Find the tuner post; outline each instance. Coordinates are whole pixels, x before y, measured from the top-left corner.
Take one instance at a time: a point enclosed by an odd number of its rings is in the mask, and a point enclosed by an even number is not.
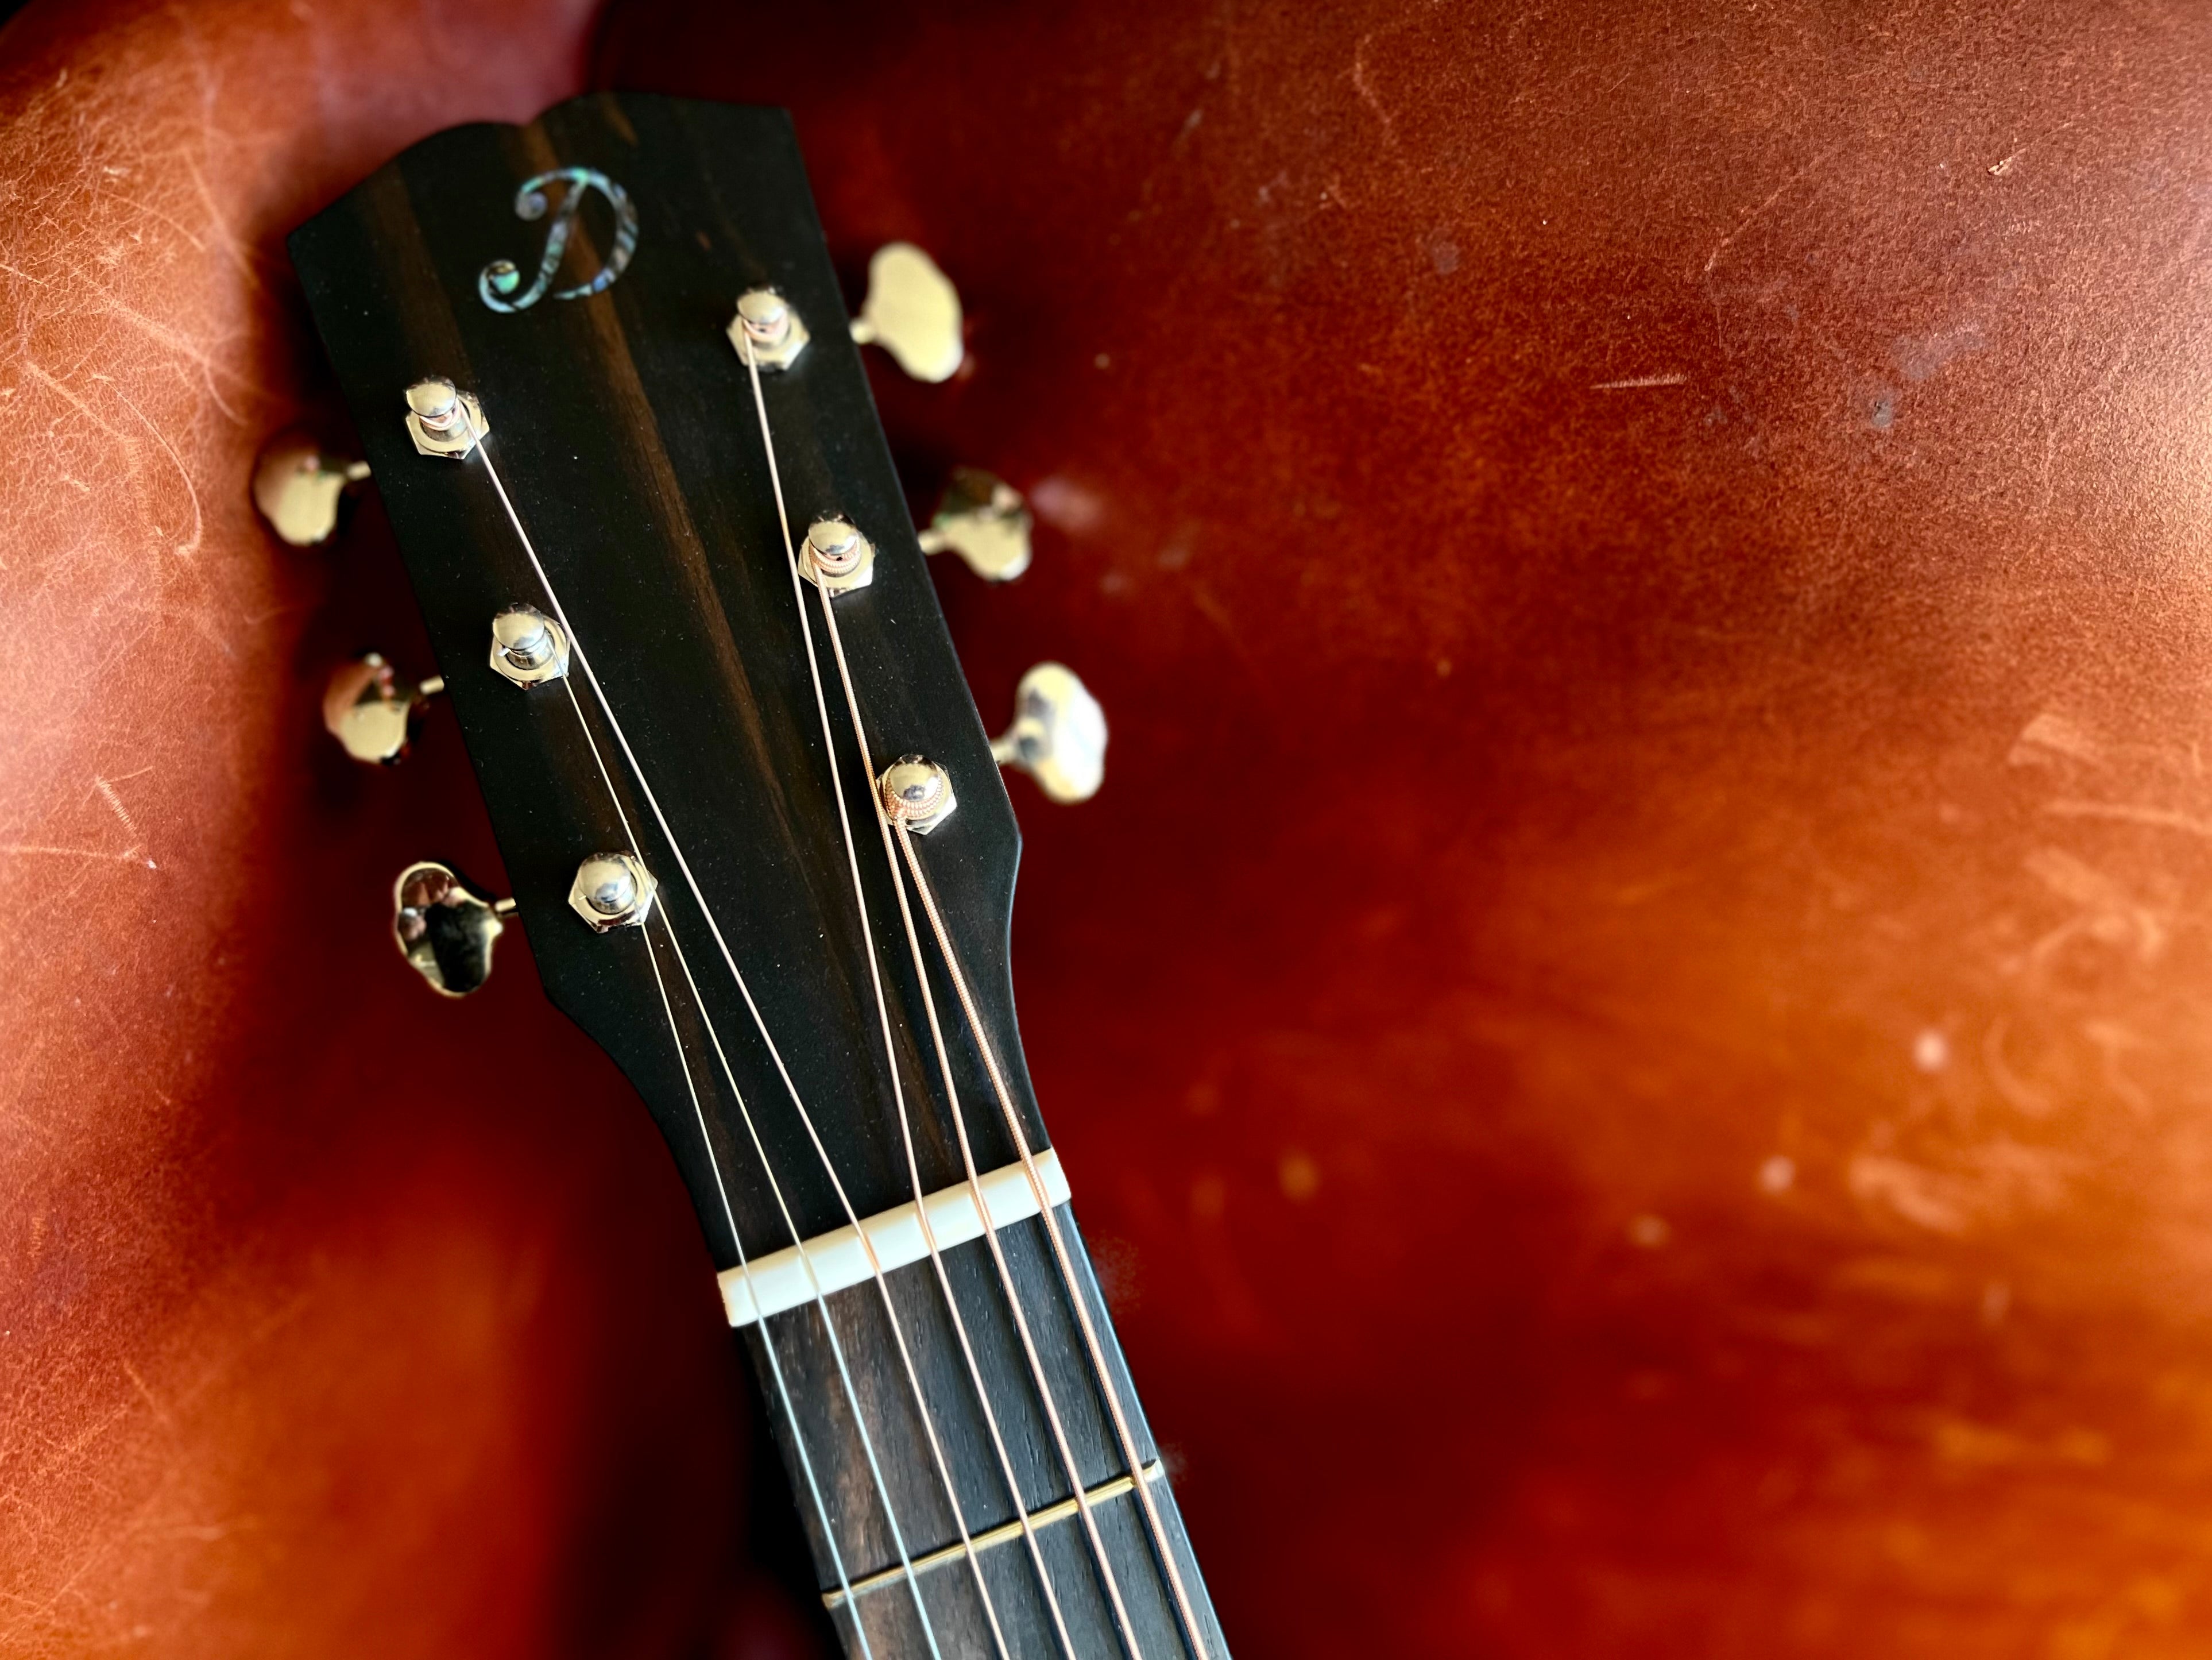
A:
[[[842,515],[828,515],[811,523],[799,552],[800,573],[829,594],[841,594],[866,587],[872,582],[875,550],[872,543]]]
[[[657,891],[657,881],[635,854],[623,850],[597,854],[580,862],[568,897],[569,906],[597,933],[624,927],[642,927],[649,916]]]
[[[499,611],[492,620],[489,666],[503,678],[525,690],[562,679],[569,672],[570,647],[568,635],[556,620],[530,606],[517,605]]]
[[[748,357],[761,369],[774,372],[790,368],[809,344],[811,337],[795,309],[775,288],[764,286],[746,290],[738,300],[735,316],[726,331],[741,359]]]
[[[434,375],[416,381],[407,388],[405,398],[408,408],[405,423],[418,452],[427,456],[463,459],[489,434],[489,423],[476,397],[458,389],[451,380]]]
[[[956,811],[957,802],[947,769],[918,754],[902,756],[882,774],[877,783],[884,815],[894,825],[925,836],[943,824]]]

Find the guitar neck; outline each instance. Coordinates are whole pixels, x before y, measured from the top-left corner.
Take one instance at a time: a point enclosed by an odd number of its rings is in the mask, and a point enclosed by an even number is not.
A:
[[[930,1654],[915,1602],[927,1611],[940,1654],[996,1654],[993,1617],[1012,1655],[1065,1654],[1060,1625],[1076,1655],[1186,1654],[1173,1593],[1146,1525],[1103,1394],[1084,1359],[1085,1341],[1042,1224],[1034,1217],[1000,1228],[995,1237],[1027,1324],[1026,1343],[986,1243],[977,1239],[942,1251],[943,1283],[928,1263],[889,1274],[889,1310],[872,1284],[830,1294],[828,1323],[812,1306],[769,1317],[774,1362],[758,1324],[743,1329],[744,1344],[759,1386],[771,1400],[787,1389],[798,1411],[770,1415],[823,1584],[823,1598],[855,1653],[854,1613],[876,1655]],[[1075,1281],[1107,1353],[1109,1379],[1127,1407],[1141,1469],[1187,1586],[1195,1587],[1207,1655],[1226,1655],[1156,1444],[1141,1413],[1069,1207],[1054,1219],[1077,1268]],[[801,1443],[823,1492],[871,1493],[880,1473],[892,1505],[847,1510],[825,1530],[809,1494]],[[907,1380],[909,1366],[929,1404],[959,1506],[950,1505]],[[841,1385],[839,1349],[856,1383],[857,1416]],[[1062,1439],[1082,1477],[1082,1500],[1065,1475]],[[1045,1376],[1040,1388],[1029,1356],[1033,1347]],[[980,1410],[976,1375],[994,1411]]]
[[[514,907],[550,995],[622,1065],[659,1122],[686,1182],[778,1438],[823,1590],[851,1651],[872,1657],[1227,1653],[1075,1225],[1020,1053],[1006,949],[1019,832],[945,629],[872,402],[787,119],[775,112],[605,94],[559,106],[527,128],[460,127],[411,149],[295,234],[292,251],[404,553],[514,881]],[[535,262],[513,258],[534,222],[544,244]]]

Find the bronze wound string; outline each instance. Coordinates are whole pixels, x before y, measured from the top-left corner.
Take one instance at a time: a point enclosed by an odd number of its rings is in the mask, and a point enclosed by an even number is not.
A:
[[[1075,1650],[1055,1587],[1043,1560],[1033,1517],[1023,1497],[997,1415],[978,1365],[966,1322],[954,1296],[927,1205],[915,1150],[910,1117],[899,1068],[866,891],[862,882],[825,696],[757,363],[748,336],[739,337],[766,459],[838,812],[848,866],[863,933],[887,1069],[890,1073],[911,1186],[929,1260],[951,1320],[1033,1566],[1064,1655],[1075,1660]],[[995,1260],[1000,1248],[969,1157],[966,1160],[970,1192],[985,1219],[984,1233]],[[1047,1408],[1075,1492],[1080,1495],[1084,1487],[1048,1399]],[[848,677],[845,687],[860,745],[864,779],[873,776]],[[1121,1596],[1093,1527],[1092,1543],[1119,1617]],[[1044,1381],[1027,1328],[1016,1309],[1017,1323],[1041,1389]],[[836,624],[826,589],[821,593],[833,639]],[[1010,1278],[1004,1280],[1010,1300],[1014,1295]],[[962,1538],[969,1539],[963,1517]]]
[[[475,453],[483,457],[487,476],[490,479],[556,619],[568,635],[572,657],[585,676],[602,714],[682,873],[692,897],[715,940],[796,1109],[824,1166],[841,1203],[851,1217],[852,1208],[793,1082],[766,1027],[766,1024],[734,959],[651,787],[590,661],[583,643],[573,626],[503,484],[489,452],[488,440],[477,445]],[[934,1630],[913,1569],[910,1554],[874,1446],[827,1300],[814,1278],[811,1260],[807,1257],[804,1240],[790,1213],[747,1106],[738,1086],[711,1017],[700,994],[667,913],[663,909],[663,927],[690,988],[702,1022],[706,1027],[758,1156],[777,1205],[813,1286],[813,1298],[830,1346],[848,1408],[852,1412],[872,1482],[933,1660],[942,1660]],[[611,778],[571,689],[571,703],[626,832],[635,843],[635,834],[614,791]],[[709,1139],[707,1151],[726,1213],[729,1209],[726,1187]],[[803,1434],[787,1391],[781,1401],[793,1431],[794,1444],[803,1445]],[[870,1650],[857,1605],[853,1605],[853,1622],[864,1651]],[[915,1394],[917,1411],[927,1411],[920,1389],[909,1364],[907,1379]],[[888,1306],[889,1293],[878,1266],[874,1277]],[[763,1321],[762,1340],[773,1353],[769,1333]],[[835,1552],[834,1535],[830,1534],[826,1511],[820,1517]],[[693,1088],[688,1061],[684,1064],[687,1089]],[[957,1497],[948,1489],[946,1499],[957,1508]],[[781,1366],[772,1365],[781,1384]],[[735,1237],[734,1216],[730,1213],[730,1223]],[[672,1035],[676,1031],[671,1010]],[[700,1116],[704,1134],[703,1110]],[[653,968],[659,976],[657,958]]]

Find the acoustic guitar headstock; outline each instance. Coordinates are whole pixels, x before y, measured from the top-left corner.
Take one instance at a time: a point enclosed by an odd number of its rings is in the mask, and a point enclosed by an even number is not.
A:
[[[624,1067],[666,1130],[713,1237],[721,1203],[690,1090],[719,1089],[703,1117],[742,1136],[742,1095],[809,1232],[842,1219],[791,1106],[787,1071],[863,1213],[895,1201],[908,1184],[855,882],[878,927],[900,910],[877,835],[872,776],[918,753],[947,775],[957,808],[924,844],[930,882],[1012,1090],[1032,1113],[1013,1015],[1006,947],[1019,836],[986,733],[963,680],[873,405],[787,119],[775,111],[602,96],[565,104],[526,129],[477,125],[442,133],[392,163],[293,238],[293,252],[393,525],[499,837],[520,920],[550,995]],[[580,915],[579,871],[598,854],[628,855],[636,877],[603,860],[587,875],[633,884],[644,904],[623,915]],[[728,1205],[757,1250],[786,1243],[773,1196],[739,1188]],[[468,901],[441,885],[413,909],[473,951]],[[863,767],[814,576],[824,575],[870,763]],[[936,1065],[895,1022],[903,1088],[932,1100]],[[877,952],[892,1005],[921,1006],[908,952]],[[988,1091],[981,1055],[955,1018],[943,1023],[962,1083]],[[958,1179],[957,1149],[935,1136],[917,1151],[932,1186]],[[854,539],[843,578],[820,570],[807,533]],[[662,910],[683,952],[650,949],[652,906]],[[754,314],[751,365],[732,334],[741,295]],[[672,1012],[695,1056],[690,1082],[670,1037]],[[725,1171],[757,1164],[743,1144],[720,1148]],[[1002,1131],[980,1157],[1012,1160]]]
[[[1083,1248],[1023,1064],[1007,955],[1019,836],[999,765],[1025,766],[1049,796],[1076,800],[1098,787],[1104,724],[1078,680],[1054,664],[1025,678],[1015,726],[994,744],[969,697],[926,568],[927,550],[951,549],[990,576],[1012,577],[1028,560],[1026,509],[995,479],[963,474],[926,538],[915,532],[876,417],[857,342],[875,340],[923,379],[954,373],[961,356],[957,300],[918,250],[885,250],[860,319],[848,322],[787,119],[774,112],[611,94],[571,101],[526,127],[463,126],[416,145],[294,235],[291,249],[411,576],[442,674],[412,687],[378,659],[339,672],[325,720],[357,757],[394,759],[424,698],[448,696],[475,764],[514,891],[495,902],[436,861],[410,866],[395,888],[395,936],[409,961],[449,995],[481,984],[509,918],[520,921],[550,997],[617,1060],[650,1107],[691,1190],[732,1324],[746,1334],[830,1606],[861,1654],[969,1652],[1117,1639],[1134,1653],[1220,1652],[1217,1631]],[[350,474],[312,452],[270,465],[271,519],[319,528]],[[486,1090],[547,1088],[539,1056],[488,1056]],[[1024,1538],[1032,1576],[1012,1556],[983,1552]]]

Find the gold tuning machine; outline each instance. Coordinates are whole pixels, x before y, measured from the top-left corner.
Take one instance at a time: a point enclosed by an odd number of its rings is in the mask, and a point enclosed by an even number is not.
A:
[[[428,699],[444,690],[444,678],[434,676],[412,685],[400,680],[392,666],[379,654],[370,652],[334,670],[322,704],[326,729],[353,759],[372,764],[392,764],[405,757],[413,725]]]
[[[458,999],[481,988],[492,970],[494,946],[515,908],[513,899],[492,900],[474,888],[447,866],[426,860],[404,869],[394,885],[394,938],[403,957],[440,994]]]
[[[870,261],[868,294],[850,330],[855,342],[880,345],[914,379],[932,383],[944,382],[959,370],[964,357],[963,318],[960,298],[953,285],[927,252],[908,242],[891,242],[878,249]]]
[[[292,546],[317,546],[332,537],[340,520],[342,501],[349,488],[369,477],[369,468],[365,461],[329,455],[307,433],[294,429],[279,434],[259,453],[251,490],[256,508],[278,538]]]
[[[1064,804],[1079,803],[1094,796],[1102,785],[1108,733],[1103,708],[1076,674],[1060,663],[1045,662],[1030,668],[1018,686],[1014,723],[993,745],[994,757],[1000,765],[1026,770],[1049,800]]]
[[[975,467],[955,468],[930,525],[919,532],[919,542],[926,554],[951,550],[957,554],[979,577],[992,582],[1010,581],[1024,574],[1031,561],[1032,514],[1019,492],[990,473]]]

